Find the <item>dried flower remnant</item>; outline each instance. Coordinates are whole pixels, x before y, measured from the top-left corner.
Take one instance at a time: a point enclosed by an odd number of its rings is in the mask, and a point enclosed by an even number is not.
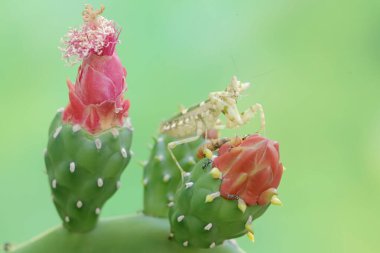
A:
[[[96,54],[100,56],[105,55],[112,55],[119,40],[118,39],[120,32],[115,22],[107,19],[100,15],[105,10],[104,6],[101,6],[100,10],[94,10],[91,5],[86,5],[85,9],[82,14],[84,23],[78,28],[74,28],[69,30],[62,40],[63,47],[60,47],[63,59],[72,65],[79,62],[91,53]]]

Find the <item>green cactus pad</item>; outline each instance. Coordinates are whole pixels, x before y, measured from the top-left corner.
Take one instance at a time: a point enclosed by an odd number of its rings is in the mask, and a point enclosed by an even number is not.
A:
[[[211,250],[197,249],[187,249],[168,239],[167,235],[169,230],[169,225],[166,219],[156,218],[140,215],[117,218],[100,221],[97,227],[92,231],[88,233],[70,233],[61,227],[56,228],[24,244],[18,245],[10,245],[8,252],[19,253],[90,253],[102,253],[106,252],[115,253],[124,253],[128,252],[133,253],[170,253],[168,252],[182,253],[244,253],[237,245],[230,241],[226,241],[224,245],[215,248]]]
[[[172,236],[177,242],[186,247],[192,247],[209,248],[222,244],[225,240],[239,237],[248,232],[246,225],[250,225],[252,221],[262,215],[268,207],[268,205],[264,206],[255,205],[246,207],[244,212],[239,208],[237,199],[228,200],[221,197],[217,197],[212,201],[206,203],[206,197],[211,194],[219,192],[221,182],[221,178],[215,178],[210,172],[212,168],[212,162],[208,159],[201,159],[195,166],[190,176],[186,178],[185,184],[181,186],[176,195],[169,216]]]
[[[161,134],[155,141],[154,145],[151,152],[150,159],[144,167],[144,174],[143,178],[144,190],[144,214],[157,217],[167,217],[169,209],[168,204],[174,200],[175,193],[181,181],[181,178],[179,169],[170,155],[167,147],[168,143],[177,140],[167,135]],[[190,171],[198,159],[196,157],[197,150],[200,145],[204,143],[204,138],[201,138],[196,141],[179,145],[173,150],[174,154],[184,171]]]
[[[128,127],[114,128],[96,135],[91,134],[77,126],[62,123],[61,118],[61,113],[58,113],[52,123],[49,132],[49,140],[45,155],[45,161],[49,182],[51,188],[53,201],[62,220],[65,228],[74,232],[86,232],[94,228],[103,205],[116,191],[120,185],[120,178],[121,174],[127,165],[131,157],[130,150],[132,138],[132,131]]]

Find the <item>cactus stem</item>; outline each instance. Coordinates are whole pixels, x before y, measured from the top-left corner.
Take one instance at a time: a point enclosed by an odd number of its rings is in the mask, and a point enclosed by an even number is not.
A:
[[[115,139],[116,138],[119,136],[119,132],[118,129],[114,128],[111,129],[111,133]]]
[[[64,108],[62,107],[60,108],[58,108],[57,111],[58,113],[62,113],[64,110]]]
[[[79,209],[83,207],[83,202],[79,200],[78,200],[76,204],[77,208]]]
[[[170,232],[168,237],[169,239],[173,239],[174,238],[174,234],[171,232]]]
[[[273,205],[282,206],[283,204],[281,200],[276,196],[278,195],[273,195],[271,199],[271,204]]]
[[[168,203],[168,207],[173,207],[174,205],[174,201],[173,203],[172,201]]]
[[[161,135],[157,140],[157,142],[163,142],[163,137]]]
[[[147,186],[149,181],[148,178],[145,178],[143,181],[143,185],[146,186]]]
[[[189,243],[190,242],[186,241],[182,243],[184,244],[183,245],[184,247],[188,247]]]
[[[216,246],[215,242],[214,242],[210,244],[209,248],[214,248]]]
[[[238,201],[238,207],[244,214],[245,210],[246,212],[247,206],[244,200],[239,198]]]
[[[62,126],[58,126],[60,127],[57,127],[53,135],[53,138],[56,139],[60,133],[62,129]]]
[[[79,131],[80,129],[81,131],[81,126],[78,124],[74,124],[72,127],[72,131],[75,133]]]
[[[181,215],[177,217],[177,219],[178,223],[182,222],[184,220],[185,216],[183,215]]]
[[[119,179],[116,183],[116,188],[119,189],[120,189],[121,185],[121,181]]]
[[[95,210],[95,214],[98,215],[100,214],[101,210],[100,208],[96,208]]]
[[[213,227],[213,224],[212,223],[208,223],[204,228],[204,230],[208,231],[212,229],[211,228]]]
[[[190,188],[195,184],[192,182],[187,182],[186,184],[185,182],[185,187],[186,189]]]
[[[165,175],[163,177],[163,182],[165,183],[169,182],[169,181],[171,177],[171,175],[167,173],[165,173]]]
[[[55,179],[53,179],[51,184],[53,189],[56,189],[57,185],[57,180]]]
[[[102,144],[101,140],[97,138],[96,140],[95,138],[95,145],[98,150],[100,150],[102,146]]]
[[[161,162],[161,160],[162,162],[164,158],[163,155],[159,154],[161,155],[157,155],[155,158],[156,160]]]
[[[125,148],[121,148],[121,153],[124,158],[127,158],[128,155],[126,149]]]
[[[248,232],[247,235],[250,241],[254,242],[255,241],[254,234],[252,232]]]
[[[43,151],[44,156],[46,156],[47,152],[47,148],[46,147]]]
[[[218,168],[214,167],[210,172],[211,176],[215,179],[220,179],[222,178],[222,174],[220,170]]]
[[[69,223],[70,221],[70,219],[67,215],[64,219],[66,223]]]
[[[214,201],[215,198],[220,197],[220,192],[213,192],[215,193],[208,194],[205,199],[205,203],[209,203]]]
[[[204,148],[203,152],[206,158],[211,159],[213,156],[213,154],[211,150],[207,148]]]
[[[168,197],[169,202],[170,201],[174,201],[174,196],[170,194]]]
[[[104,183],[103,179],[102,178],[98,178],[97,181],[97,185],[99,188],[103,187]]]
[[[75,162],[70,162],[69,169],[71,173],[74,173],[76,168]]]

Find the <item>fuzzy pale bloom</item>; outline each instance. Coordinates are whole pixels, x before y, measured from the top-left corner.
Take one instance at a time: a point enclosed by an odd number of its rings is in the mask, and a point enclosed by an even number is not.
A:
[[[113,20],[108,20],[100,15],[96,20],[96,24],[89,22],[85,23],[79,28],[74,28],[68,31],[68,32],[62,40],[63,46],[60,50],[62,51],[62,56],[68,63],[74,64],[78,62],[83,59],[91,53],[99,55],[112,55],[116,45],[118,43],[118,39],[120,31],[117,29],[116,25]]]

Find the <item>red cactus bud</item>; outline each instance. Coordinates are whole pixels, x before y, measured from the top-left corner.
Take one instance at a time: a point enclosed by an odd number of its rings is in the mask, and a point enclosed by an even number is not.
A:
[[[280,162],[279,151],[279,146],[277,142],[270,140],[258,135],[253,135],[241,140],[235,140],[222,145],[219,151],[219,155],[214,161],[214,166],[218,168],[222,173],[223,177],[220,189],[221,196],[228,199],[239,197],[245,201],[248,205],[265,205],[269,203],[273,195],[277,193],[277,188],[280,182],[283,170],[283,166]]]
[[[64,53],[64,58],[69,59],[73,57],[84,60],[79,68],[76,81],[74,86],[68,79],[69,95],[70,101],[63,114],[63,121],[69,123],[80,125],[91,133],[96,133],[123,124],[123,118],[127,116],[129,105],[129,101],[123,99],[123,93],[126,89],[125,79],[127,74],[119,59],[115,50],[119,33],[113,22],[106,19],[101,16],[97,17],[97,12],[93,12],[93,9],[88,9],[89,13],[93,16],[93,22],[89,22],[85,19],[86,23],[78,30],[74,29],[69,32],[65,41],[66,48],[62,49]]]

